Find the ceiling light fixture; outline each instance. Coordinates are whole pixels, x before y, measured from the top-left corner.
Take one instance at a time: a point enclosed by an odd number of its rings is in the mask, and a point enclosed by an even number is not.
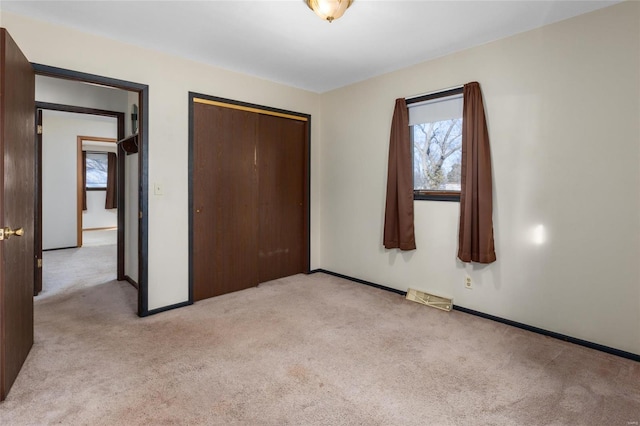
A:
[[[355,0],[305,0],[305,2],[320,18],[329,22],[330,23],[334,20],[340,18],[353,2]]]

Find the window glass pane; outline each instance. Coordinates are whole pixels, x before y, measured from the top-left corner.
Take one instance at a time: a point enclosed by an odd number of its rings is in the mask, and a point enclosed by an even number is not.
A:
[[[461,191],[461,153],[463,97],[460,93],[452,95],[432,98],[427,100],[409,105],[409,121],[413,145],[414,191]]]
[[[106,188],[107,182],[108,158],[106,152],[100,153],[87,152],[86,159],[86,188]]]
[[[413,138],[414,156],[413,166],[414,170],[414,190],[443,191],[461,191],[461,154],[462,118],[440,121],[413,125],[411,129]]]

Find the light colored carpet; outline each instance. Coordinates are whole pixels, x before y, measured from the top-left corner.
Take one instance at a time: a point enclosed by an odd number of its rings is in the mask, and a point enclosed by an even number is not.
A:
[[[135,317],[135,289],[126,283],[111,282],[35,302],[36,343],[7,400],[0,407],[0,425],[51,424],[132,425],[500,425],[628,425],[640,421],[640,363],[631,361],[454,311],[448,313],[410,302],[398,295],[322,274],[299,275],[266,283],[254,288],[199,302],[194,305],[142,319]]]
[[[97,246],[108,245],[113,245],[117,244],[117,227],[112,229],[86,230],[81,231],[83,232],[82,240],[83,247]]]
[[[117,245],[100,245],[96,246],[46,251],[43,252],[43,290],[35,299],[36,301],[48,298],[62,292],[74,291],[84,287],[89,287],[115,280],[117,276]]]

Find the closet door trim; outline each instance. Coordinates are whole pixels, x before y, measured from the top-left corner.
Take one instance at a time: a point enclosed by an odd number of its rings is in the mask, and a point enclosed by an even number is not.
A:
[[[227,101],[225,102],[195,97],[193,102],[216,106],[261,114],[274,116],[308,122],[310,117],[306,115],[300,115],[295,113],[287,112],[266,107],[250,104],[238,104]]]

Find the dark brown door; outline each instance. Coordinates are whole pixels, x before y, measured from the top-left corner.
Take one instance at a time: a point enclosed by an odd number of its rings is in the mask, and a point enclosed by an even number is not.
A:
[[[5,29],[0,29],[0,134],[0,146],[3,156],[0,190],[0,227],[13,230],[24,227],[24,235],[6,238],[0,242],[0,400],[5,398],[24,362],[33,343],[34,244],[35,150],[34,135],[35,85],[34,73],[30,64]]]
[[[259,249],[258,255],[259,283],[303,272],[306,257],[304,209],[305,193],[305,153],[306,121],[267,115],[259,115],[258,151],[258,195],[259,235],[258,239]]]
[[[259,283],[256,264],[257,242],[257,192],[255,139],[257,130],[257,114],[223,107],[195,103],[193,118],[194,133],[193,140],[193,248],[194,299],[199,300],[255,286]]]

